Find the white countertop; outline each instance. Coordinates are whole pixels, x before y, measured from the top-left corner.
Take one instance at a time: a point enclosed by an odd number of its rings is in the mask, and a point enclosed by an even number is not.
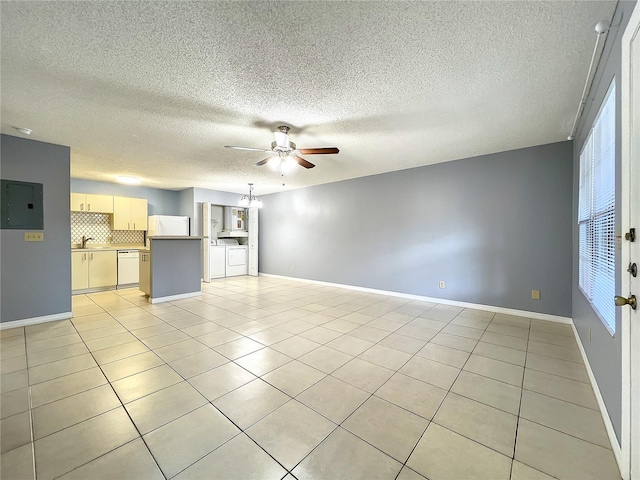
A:
[[[106,251],[129,250],[137,250],[146,248],[143,244],[97,244],[87,244],[85,249],[80,248],[79,244],[71,244],[71,251]]]
[[[148,239],[153,240],[201,240],[204,238],[200,236],[149,236]]]

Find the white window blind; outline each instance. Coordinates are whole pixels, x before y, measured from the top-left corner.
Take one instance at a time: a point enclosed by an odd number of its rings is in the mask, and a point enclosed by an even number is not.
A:
[[[615,120],[615,83],[612,83],[580,155],[580,174],[578,216],[579,230],[579,286],[609,331],[615,335],[615,308],[613,300],[615,293]]]

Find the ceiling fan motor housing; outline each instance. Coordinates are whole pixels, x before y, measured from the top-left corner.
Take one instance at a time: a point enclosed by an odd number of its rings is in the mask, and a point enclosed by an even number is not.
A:
[[[275,141],[271,143],[271,148],[274,152],[287,154],[292,153],[295,149],[296,151],[296,147],[295,143],[291,142],[287,142],[287,146],[279,144]]]

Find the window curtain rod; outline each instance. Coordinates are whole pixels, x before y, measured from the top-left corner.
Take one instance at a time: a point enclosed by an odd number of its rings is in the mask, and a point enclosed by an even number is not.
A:
[[[610,28],[608,22],[602,21],[596,24],[595,29],[597,36],[587,76],[581,97],[571,131],[568,137],[568,140],[573,140],[578,121],[586,104],[586,97],[591,87],[593,80],[592,73],[594,65],[599,61],[603,50],[599,50],[600,38],[606,35]]]

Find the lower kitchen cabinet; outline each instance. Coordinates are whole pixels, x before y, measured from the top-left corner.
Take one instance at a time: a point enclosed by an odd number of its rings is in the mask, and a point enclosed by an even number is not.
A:
[[[149,296],[151,292],[151,251],[141,251],[139,254],[139,288],[145,295]]]
[[[117,251],[90,251],[84,250],[72,252],[72,290],[92,289],[95,288],[116,286],[117,282]]]
[[[84,289],[88,288],[88,252],[85,251],[81,252],[71,252],[72,262],[72,290]]]

